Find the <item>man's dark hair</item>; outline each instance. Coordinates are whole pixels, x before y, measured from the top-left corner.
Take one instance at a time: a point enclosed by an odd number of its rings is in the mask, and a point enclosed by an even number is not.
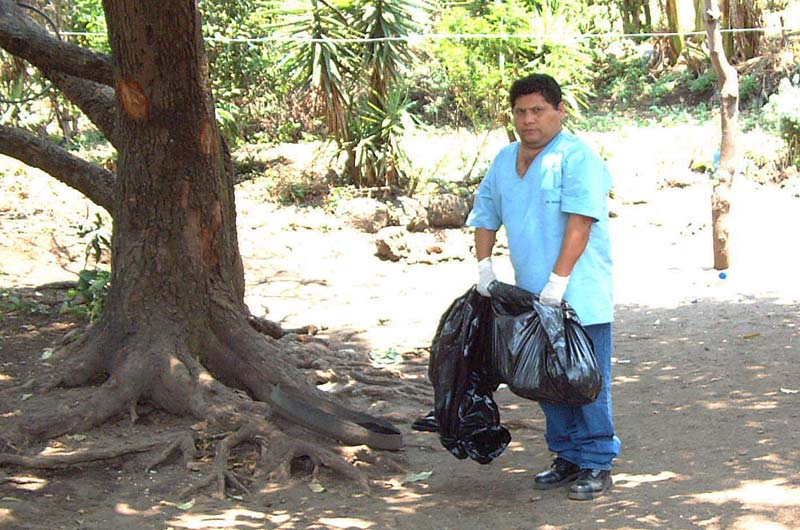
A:
[[[532,74],[515,81],[512,85],[509,92],[509,101],[512,109],[517,99],[522,96],[531,94],[538,93],[549,103],[556,108],[562,100],[562,92],[560,86],[551,76],[544,74]]]

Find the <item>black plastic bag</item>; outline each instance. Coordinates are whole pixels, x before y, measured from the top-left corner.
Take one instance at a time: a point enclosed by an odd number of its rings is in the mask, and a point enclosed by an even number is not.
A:
[[[494,281],[489,287],[494,316],[492,360],[497,377],[508,385],[510,390],[521,397],[554,404],[577,406],[588,404],[596,399],[602,387],[603,378],[595,357],[592,341],[581,324],[574,310],[565,302],[560,309],[540,303],[538,296],[515,286]]]
[[[491,395],[499,383],[493,371],[491,358],[493,317],[490,299],[480,296],[474,287],[455,300],[441,318],[432,344],[428,370],[429,378],[434,388],[434,412],[435,422],[430,418],[423,419],[419,426],[436,427],[442,445],[459,459],[470,458],[482,464],[487,464],[502,453],[512,438],[506,428],[499,425],[499,411]]]

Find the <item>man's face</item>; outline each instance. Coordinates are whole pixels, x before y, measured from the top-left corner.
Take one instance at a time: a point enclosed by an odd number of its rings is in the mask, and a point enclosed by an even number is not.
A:
[[[522,143],[526,147],[538,150],[542,149],[562,130],[562,122],[565,117],[565,108],[563,102],[554,108],[539,92],[521,96],[517,98],[512,109],[514,125]]]

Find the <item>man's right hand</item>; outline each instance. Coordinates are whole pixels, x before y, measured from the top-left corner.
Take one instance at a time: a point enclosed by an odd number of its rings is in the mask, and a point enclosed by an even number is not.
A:
[[[492,268],[491,256],[478,261],[478,271],[479,277],[476,288],[479,294],[486,297],[490,297],[491,296],[488,290],[490,284],[497,279]]]

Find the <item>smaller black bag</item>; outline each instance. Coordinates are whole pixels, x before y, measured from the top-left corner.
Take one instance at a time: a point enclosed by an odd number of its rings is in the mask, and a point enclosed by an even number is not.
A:
[[[499,383],[492,370],[491,356],[492,308],[488,298],[483,297],[472,287],[463,295],[455,300],[442,316],[432,344],[428,370],[429,378],[434,388],[434,411],[426,417],[415,422],[415,428],[438,432],[441,444],[459,459],[470,458],[481,464],[489,463],[504,451],[511,439],[510,433],[500,423],[498,407],[492,396]]]
[[[603,377],[597,363],[592,342],[574,311],[565,301],[561,309],[539,303],[539,296],[507,283],[493,282],[490,286],[492,307],[494,312],[493,354],[492,359],[496,375],[507,384],[512,392],[524,398],[558,405],[579,406],[593,402],[599,394],[603,384]]]

